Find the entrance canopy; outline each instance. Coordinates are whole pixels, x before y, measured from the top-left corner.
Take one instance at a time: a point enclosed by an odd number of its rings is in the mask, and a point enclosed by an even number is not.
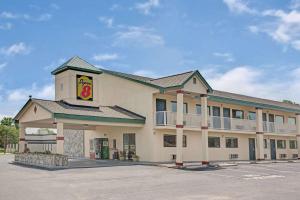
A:
[[[16,122],[21,123],[27,127],[46,128],[56,128],[56,123],[60,122],[64,123],[65,128],[70,129],[93,129],[97,126],[105,125],[110,126],[142,127],[145,123],[145,117],[142,116],[118,106],[102,106],[96,107],[86,106],[82,106],[70,104],[64,101],[55,101],[38,99],[30,98],[24,106],[16,116],[15,119]]]

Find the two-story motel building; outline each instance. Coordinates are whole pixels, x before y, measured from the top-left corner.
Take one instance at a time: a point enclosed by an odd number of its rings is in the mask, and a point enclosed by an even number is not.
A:
[[[185,161],[201,161],[206,164],[211,161],[232,160],[297,159],[300,151],[300,128],[300,106],[276,101],[213,90],[197,70],[155,79],[97,68],[78,57],[73,57],[51,73],[55,76],[55,101],[30,98],[14,119],[19,123],[20,130],[19,151],[23,152],[28,143],[25,136],[26,128],[32,127],[39,128],[57,128],[56,143],[51,150],[57,153],[70,155],[72,157],[103,158],[114,158],[116,152],[124,152],[138,155],[142,161],[162,162],[175,160],[177,165],[181,165]],[[109,151],[109,156],[104,156],[101,152],[105,145]]]

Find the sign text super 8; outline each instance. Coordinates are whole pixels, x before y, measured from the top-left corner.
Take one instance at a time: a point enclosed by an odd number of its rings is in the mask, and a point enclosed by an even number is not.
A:
[[[81,75],[77,75],[77,99],[82,100],[89,101],[93,101],[93,78],[89,76]]]

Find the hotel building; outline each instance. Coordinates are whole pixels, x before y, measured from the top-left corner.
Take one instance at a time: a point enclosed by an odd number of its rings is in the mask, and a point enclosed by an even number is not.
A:
[[[172,161],[181,166],[186,161],[198,161],[205,164],[211,161],[236,160],[253,160],[298,159],[300,150],[300,127],[300,106],[298,105],[214,90],[197,70],[158,78],[151,78],[103,69],[99,69],[78,57],[73,57],[51,73],[55,76],[55,100],[47,100],[30,98],[14,119],[20,126],[19,151],[23,152],[25,148],[31,148],[26,138],[26,128],[52,128],[57,129],[57,134],[52,138],[51,151],[56,153],[69,155],[71,157],[85,157],[95,159],[110,159],[117,158],[122,152],[128,160],[134,155],[138,155],[141,161],[160,162]]]

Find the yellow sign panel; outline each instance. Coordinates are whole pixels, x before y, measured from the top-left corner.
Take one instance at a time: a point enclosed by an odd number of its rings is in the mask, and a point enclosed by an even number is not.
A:
[[[81,75],[77,75],[77,99],[82,100],[89,101],[93,101],[93,78],[89,76]]]

